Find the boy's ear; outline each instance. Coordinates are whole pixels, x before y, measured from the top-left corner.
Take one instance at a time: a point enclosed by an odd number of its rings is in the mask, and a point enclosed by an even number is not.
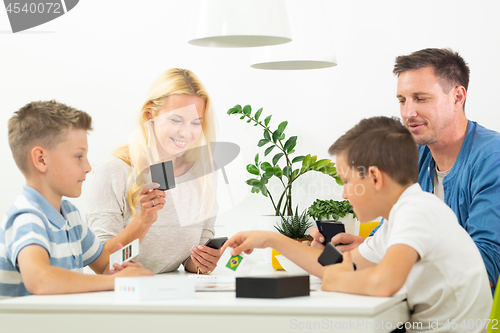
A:
[[[30,157],[31,161],[36,169],[40,172],[42,173],[46,172],[47,168],[46,157],[46,150],[42,147],[38,146],[35,146],[31,151]]]
[[[374,166],[370,166],[368,169],[368,175],[376,191],[380,191],[382,189],[383,183],[383,174],[378,168]]]

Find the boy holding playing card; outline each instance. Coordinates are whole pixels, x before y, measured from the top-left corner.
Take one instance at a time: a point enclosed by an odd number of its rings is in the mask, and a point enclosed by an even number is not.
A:
[[[254,231],[238,233],[226,242],[225,247],[233,247],[232,254],[249,253],[254,248],[272,247],[311,273],[322,278],[322,290],[376,296],[391,296],[404,287],[411,312],[410,321],[422,323],[422,331],[430,330],[429,319],[438,320],[440,327],[436,332],[447,330],[443,326],[449,318],[458,322],[488,318],[492,302],[487,273],[479,252],[469,235],[458,223],[454,212],[435,196],[422,190],[418,183],[418,149],[410,133],[397,119],[377,117],[363,120],[334,143],[330,148],[329,153],[337,156],[337,171],[344,184],[343,198],[349,199],[360,222],[368,222],[380,216],[387,220],[377,233],[353,251],[344,253],[342,263],[323,267],[316,261],[322,250],[306,246],[274,232]],[[356,272],[353,267],[353,261],[357,267]]]
[[[22,194],[18,196],[0,224],[0,297],[24,296],[31,294],[58,294],[110,290],[114,289],[114,278],[120,276],[152,275],[151,271],[144,269],[139,263],[129,262],[114,267],[118,272],[112,275],[107,274],[110,253],[136,238],[156,220],[156,211],[162,208],[162,203],[143,211],[144,223],[136,226],[135,233],[125,230],[104,247],[98,240],[80,217],[78,209],[62,197],[78,197],[81,193],[82,184],[91,168],[87,158],[87,131],[91,129],[91,117],[86,113],[54,101],[29,103],[14,114],[8,124],[9,143],[15,162],[26,179]],[[161,195],[160,191],[150,191],[145,190],[142,194],[141,202],[147,202]],[[91,267],[98,275],[87,275],[82,273],[82,268],[87,265]]]

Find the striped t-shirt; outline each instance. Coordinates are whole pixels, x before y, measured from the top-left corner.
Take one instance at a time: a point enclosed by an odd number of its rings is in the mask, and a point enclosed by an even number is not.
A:
[[[21,296],[30,295],[23,283],[17,261],[18,254],[26,246],[35,244],[44,247],[49,255],[51,265],[77,272],[83,272],[83,267],[90,264],[99,257],[103,250],[103,246],[81,218],[78,209],[68,201],[62,199],[61,206],[62,215],[36,190],[28,186],[23,186],[23,193],[16,198],[14,203],[2,220],[0,227],[0,296]]]

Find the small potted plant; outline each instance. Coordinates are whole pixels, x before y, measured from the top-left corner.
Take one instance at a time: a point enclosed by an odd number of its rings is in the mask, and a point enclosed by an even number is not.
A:
[[[352,206],[348,200],[340,201],[328,200],[324,200],[316,199],[312,204],[307,211],[308,215],[317,221],[329,221],[333,220],[336,221],[341,222],[345,225],[345,229],[347,233],[355,234],[355,222],[356,216],[353,210]]]
[[[295,212],[292,216],[282,216],[279,225],[274,226],[277,231],[282,234],[286,236],[302,243],[310,244],[313,238],[306,232],[314,225],[310,222],[310,218],[305,209],[300,215],[298,212],[298,207],[297,205]],[[275,270],[283,269],[276,257],[280,253],[273,249],[272,252],[272,265]]]
[[[298,212],[298,207],[296,207],[295,215],[285,217],[281,217],[282,219],[279,225],[275,227],[278,232],[290,238],[294,239],[298,241],[303,242],[311,241],[312,237],[306,232],[314,225],[310,222],[310,218],[305,209],[300,215]]]

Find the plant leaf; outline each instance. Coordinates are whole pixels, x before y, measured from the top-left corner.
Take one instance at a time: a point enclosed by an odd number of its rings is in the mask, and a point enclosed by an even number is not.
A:
[[[259,156],[258,152],[255,156],[255,165],[258,165],[259,163]]]
[[[274,171],[274,175],[279,178],[281,178],[283,176],[283,172],[279,166],[275,166],[273,169]]]
[[[265,156],[266,156],[274,149],[275,145],[273,145],[269,147],[265,150]]]
[[[274,169],[272,168],[268,170],[264,173],[263,177],[267,178],[271,178],[274,174]]]
[[[297,238],[300,228],[299,216],[295,215],[292,218],[292,222],[291,226],[293,231],[292,232],[294,238]]]
[[[290,224],[287,220],[283,220],[282,226],[284,231],[287,236],[291,238],[293,237],[291,228]]]
[[[267,127],[271,119],[272,115],[270,115],[264,119],[264,123],[266,127]]]
[[[302,162],[302,167],[306,169],[306,170],[310,168],[310,167],[313,162],[312,163],[312,158],[310,154],[306,156],[305,156]]]
[[[293,157],[292,163],[299,162],[304,160],[305,156],[301,155],[302,156],[296,156],[294,159]]]
[[[335,176],[337,175],[337,171],[336,168],[330,165],[329,165],[325,167],[321,170],[324,170],[324,173],[330,175]]]
[[[287,177],[289,177],[292,171],[292,170],[291,166],[287,166],[283,168],[283,174]]]
[[[265,129],[263,134],[264,138],[270,141],[271,141],[271,137],[268,130],[266,129]]]
[[[248,164],[246,167],[247,171],[252,174],[257,175],[261,174],[260,173],[258,169],[255,165],[251,164]]]
[[[283,153],[279,153],[275,155],[272,160],[274,166],[275,165],[276,165],[281,157],[285,154]]]
[[[278,130],[280,134],[281,135],[284,131],[288,123],[288,121],[284,121],[278,125]]]
[[[259,187],[253,186],[252,185],[251,192],[252,193],[259,193],[260,189]]]
[[[287,236],[286,232],[278,226],[274,226],[275,228],[279,233],[284,235]]]
[[[240,113],[241,111],[241,105],[235,105],[235,106],[227,111],[227,114],[231,114]]]
[[[253,178],[252,179],[248,179],[246,182],[248,185],[253,186],[257,186],[259,187],[263,185],[261,184],[260,180]]]
[[[300,169],[297,169],[293,171],[291,177],[293,179],[295,179],[298,175],[300,171]]]
[[[274,143],[276,143],[280,135],[279,131],[277,130],[273,132],[272,139]]]
[[[271,169],[273,168],[271,164],[268,162],[263,162],[260,166],[263,171],[268,171],[266,170]]]
[[[292,136],[285,142],[284,149],[286,152],[291,146],[293,150],[293,148],[295,145],[297,140],[297,136]]]
[[[332,160],[327,159],[323,159],[316,162],[312,165],[312,167],[314,170],[318,170],[322,168],[330,165],[331,161]]]
[[[260,189],[263,195],[267,197],[268,195],[268,191],[266,186],[262,186],[261,188],[260,186]]]
[[[249,105],[245,105],[243,108],[243,114],[250,116],[251,114],[251,106]]]
[[[258,146],[259,147],[261,147],[265,145],[271,141],[266,139],[261,139],[260,141],[259,139]]]
[[[260,108],[256,113],[254,116],[254,117],[257,122],[262,112],[263,108]]]

